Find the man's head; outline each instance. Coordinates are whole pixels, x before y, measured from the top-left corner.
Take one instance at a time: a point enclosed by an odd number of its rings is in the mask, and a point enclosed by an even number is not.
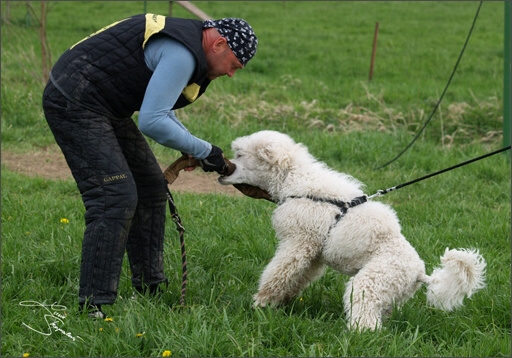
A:
[[[209,70],[208,76],[211,80],[224,75],[233,76],[236,70],[243,68],[254,55],[256,51],[258,40],[252,28],[246,21],[236,18],[226,18],[218,20],[206,20],[203,24],[204,35],[203,40],[203,45],[207,58]]]

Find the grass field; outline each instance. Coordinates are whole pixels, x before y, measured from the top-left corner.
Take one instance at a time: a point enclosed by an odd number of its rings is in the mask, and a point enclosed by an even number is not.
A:
[[[348,332],[342,308],[343,289],[347,278],[330,270],[289,305],[278,309],[251,309],[251,302],[261,272],[277,247],[270,221],[273,203],[211,194],[182,193],[174,196],[186,229],[189,276],[186,308],[178,305],[181,273],[178,235],[169,217],[166,232],[166,270],[171,282],[170,291],[157,300],[141,296],[133,301],[128,264],[124,264],[117,304],[104,308],[113,321],[93,321],[77,316],[77,296],[84,209],[74,181],[26,177],[2,167],[2,356],[205,356],[510,356],[510,153],[485,159],[375,199],[391,204],[399,215],[405,235],[425,261],[429,274],[446,248],[477,247],[487,261],[487,287],[466,301],[464,308],[448,313],[427,306],[424,289],[399,310],[395,310],[381,332]],[[414,179],[502,147],[503,77],[503,2],[485,2],[456,75],[438,112],[418,141],[397,162],[376,171],[375,167],[390,160],[409,143],[431,112],[448,79],[472,23],[479,2],[226,2],[209,1],[194,3],[213,17],[236,16],[249,20],[261,41],[256,57],[232,79],[218,79],[201,101],[178,112],[181,119],[194,134],[222,147],[230,155],[229,143],[236,137],[262,129],[282,130],[307,145],[313,154],[333,168],[351,174],[366,183],[368,194]],[[28,18],[25,3],[2,2],[2,19],[2,150],[29,154],[55,145],[41,110],[40,48],[34,19]],[[48,20],[48,36],[54,60],[70,45],[107,24],[145,9],[143,1],[85,2],[52,2]],[[374,79],[367,82],[374,28],[378,20],[380,29]],[[180,154],[151,143],[161,163],[169,163]],[[169,3],[148,1],[146,11],[166,14]],[[191,17],[182,7],[173,6],[173,16]]]

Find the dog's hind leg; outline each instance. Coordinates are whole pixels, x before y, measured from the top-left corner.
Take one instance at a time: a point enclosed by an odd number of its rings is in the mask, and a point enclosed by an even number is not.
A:
[[[354,330],[358,330],[368,329],[372,330],[380,328],[382,323],[382,312],[384,309],[380,303],[377,293],[373,288],[364,283],[365,279],[364,277],[359,277],[356,275],[347,282],[344,298],[344,308],[349,328]]]
[[[385,260],[382,259],[369,263],[347,282],[344,298],[344,306],[348,324],[351,329],[377,329],[381,327],[383,315],[390,312],[393,308],[393,304],[400,305],[410,298],[421,285],[415,280],[422,266],[422,262],[418,261],[416,265],[410,263],[404,264],[400,263],[400,259],[392,258]]]
[[[265,269],[260,279],[259,291],[254,295],[255,305],[263,307],[268,304],[275,305],[286,303],[295,297],[314,280],[318,278],[323,274],[325,266],[319,257],[320,246],[316,247],[309,245],[288,245],[281,243],[274,257]]]

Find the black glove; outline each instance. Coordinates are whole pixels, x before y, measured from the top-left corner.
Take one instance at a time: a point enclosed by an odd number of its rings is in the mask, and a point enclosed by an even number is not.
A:
[[[223,152],[218,146],[212,145],[212,149],[210,153],[206,158],[199,160],[202,169],[206,172],[211,172],[215,171],[221,175],[225,173],[227,169],[227,165],[224,159]]]

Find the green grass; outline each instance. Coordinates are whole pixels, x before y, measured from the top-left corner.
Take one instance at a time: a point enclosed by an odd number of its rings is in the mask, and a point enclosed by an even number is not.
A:
[[[177,234],[170,220],[166,234],[166,264],[171,282],[171,292],[157,302],[141,298],[132,302],[128,267],[124,266],[118,302],[106,310],[114,318],[114,322],[93,322],[75,317],[75,308],[83,209],[71,182],[22,178],[5,170],[3,174],[2,218],[3,240],[3,355],[19,355],[25,352],[40,356],[156,356],[168,348],[176,356],[278,356],[282,355],[443,356],[505,356],[509,353],[510,313],[509,277],[510,255],[508,250],[509,222],[509,202],[507,160],[501,156],[464,168],[464,174],[453,172],[379,199],[393,204],[401,219],[404,231],[425,261],[429,272],[436,266],[445,247],[478,247],[488,262],[488,287],[474,296],[461,310],[445,313],[426,306],[424,292],[420,291],[402,310],[396,311],[381,333],[354,334],[346,330],[341,303],[345,278],[330,271],[289,306],[279,309],[251,310],[251,296],[256,290],[259,274],[272,255],[275,245],[269,217],[274,204],[242,198],[230,198],[219,195],[178,194],[174,196],[185,225],[189,268],[189,281],[186,310],[179,307],[180,261]],[[43,311],[18,306],[22,300],[36,300],[48,303],[57,302],[68,307],[64,330],[85,339],[86,343],[72,341],[57,332],[45,338],[21,326],[21,322],[44,329]],[[430,166],[439,157],[438,164],[444,166],[458,157],[434,148]],[[358,167],[357,162],[349,159],[346,167]],[[69,218],[69,224],[60,223],[61,218]],[[414,163],[406,163],[411,171]],[[145,332],[139,339],[135,335]]]
[[[179,306],[181,271],[178,235],[169,217],[166,232],[166,267],[171,291],[156,301],[143,297],[131,300],[130,271],[125,259],[117,303],[105,309],[114,321],[91,321],[77,316],[77,296],[84,209],[75,182],[26,177],[2,167],[2,356],[160,356],[168,349],[176,356],[510,356],[510,161],[508,155],[497,155],[399,190],[376,200],[392,204],[400,218],[404,233],[423,258],[430,274],[446,247],[478,247],[487,261],[487,287],[466,301],[464,308],[448,313],[427,306],[423,289],[400,310],[395,310],[380,332],[353,333],[347,330],[341,302],[346,278],[330,270],[289,305],[278,309],[251,309],[252,299],[261,272],[277,247],[270,219],[274,205],[268,202],[210,194],[175,193],[174,197],[185,226],[189,271],[186,309]],[[440,109],[416,144],[399,160],[378,171],[375,167],[391,159],[408,144],[431,111],[448,78],[475,14],[478,2],[207,2],[196,4],[214,17],[235,16],[246,18],[255,28],[261,43],[255,58],[232,79],[219,79],[201,100],[178,113],[191,132],[224,148],[230,155],[229,144],[235,137],[263,129],[281,130],[307,145],[314,155],[335,169],[352,174],[366,183],[368,195],[486,153],[502,146],[503,2],[485,2],[464,58]],[[40,108],[42,87],[36,27],[27,21],[25,4],[11,2],[9,23],[2,23],[2,151],[29,152],[55,145]],[[144,10],[140,2],[52,2],[49,17],[49,37],[54,59],[71,44],[111,22]],[[58,325],[69,337],[54,329],[47,337],[26,327],[48,332],[44,308],[21,306],[29,300],[66,306],[66,315]],[[367,81],[375,21],[381,22],[374,81]],[[168,164],[180,154],[151,143],[161,163]],[[167,13],[168,2],[147,2],[148,12]],[[189,16],[180,6],[173,6],[174,16]]]

